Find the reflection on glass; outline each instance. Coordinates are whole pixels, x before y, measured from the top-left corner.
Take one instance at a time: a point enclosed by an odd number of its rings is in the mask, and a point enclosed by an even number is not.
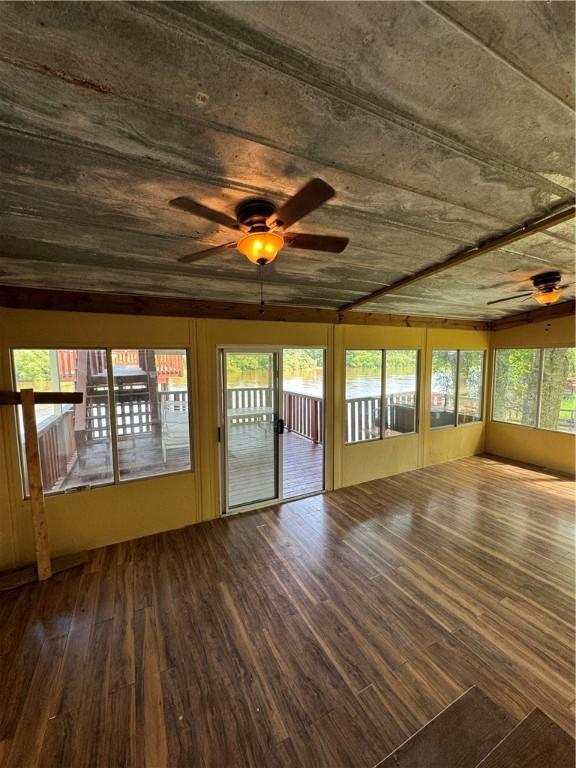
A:
[[[456,408],[456,378],[458,353],[454,350],[432,350],[431,404],[430,427],[452,426],[455,424]]]
[[[576,348],[549,348],[544,350],[542,383],[541,387],[540,428],[558,431],[576,433]]]
[[[324,486],[323,456],[324,450],[324,403],[323,399],[324,379],[324,353],[322,349],[307,348],[297,349],[283,349],[283,373],[282,392],[285,429],[282,439],[283,471],[282,475],[283,487],[283,498],[289,498],[323,490]]]
[[[252,504],[277,497],[277,442],[274,419],[277,409],[275,380],[276,376],[276,352],[225,352],[226,393],[225,397],[227,480],[228,508],[234,508]]]
[[[121,349],[112,351],[115,408],[119,474],[121,480],[157,475],[190,469],[191,463],[186,350]]]
[[[484,351],[480,350],[461,350],[458,369],[459,373],[458,392],[458,425],[482,420],[483,374]]]
[[[382,352],[378,350],[346,350],[345,405],[346,409],[345,418],[345,443],[352,443],[377,439],[381,438],[382,378]]]
[[[495,355],[495,362],[493,388],[493,420],[536,427],[538,406],[538,393],[540,374],[540,349],[498,349]]]
[[[106,354],[102,349],[88,350],[66,349],[57,350],[39,349],[19,349],[13,351],[14,369],[17,389],[30,388],[39,391],[84,392],[83,403],[73,405],[36,405],[36,413],[42,480],[45,493],[114,482],[111,445]],[[21,449],[24,457],[24,444],[22,414],[19,406],[19,426]],[[25,487],[27,493],[27,478],[25,477]],[[26,464],[23,459],[22,464],[25,471]]]
[[[418,380],[418,350],[385,350],[385,403],[384,407],[385,437],[416,432],[417,428]]]

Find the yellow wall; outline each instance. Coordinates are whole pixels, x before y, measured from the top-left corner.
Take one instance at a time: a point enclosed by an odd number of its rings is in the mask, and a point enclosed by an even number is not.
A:
[[[429,430],[429,388],[431,353],[434,348],[488,349],[490,335],[486,332],[384,327],[140,317],[0,309],[0,389],[11,389],[9,351],[13,347],[173,347],[189,349],[192,373],[194,471],[47,497],[47,509],[53,554],[61,554],[124,540],[216,517],[220,512],[218,443],[216,437],[218,414],[217,381],[217,350],[219,346],[252,345],[318,346],[326,348],[327,489],[345,486],[480,452],[484,449],[485,423]],[[349,446],[343,445],[344,409],[344,350],[348,348],[409,348],[421,350],[419,433]],[[29,504],[22,497],[14,408],[0,408],[0,569],[33,560]]]
[[[576,436],[516,425],[487,421],[485,450],[489,453],[570,474],[575,474]],[[532,347],[576,346],[576,340],[574,317],[563,317],[544,322],[492,332],[491,337],[492,351],[499,348]]]
[[[334,427],[335,464],[334,469],[335,487],[343,487],[482,452],[484,445],[484,423],[430,430],[429,382],[431,375],[432,349],[489,349],[489,332],[415,328],[348,326],[335,326],[335,359],[342,364],[336,367]],[[420,349],[420,377],[419,432],[414,435],[403,435],[366,443],[344,445],[344,411],[345,385],[344,354],[346,349]]]
[[[197,471],[168,476],[132,481],[116,486],[108,486],[47,497],[46,502],[52,550],[54,554],[63,554],[184,526],[202,519]],[[189,348],[195,365],[194,325],[185,319],[129,317],[33,311],[0,310],[0,325],[3,329],[0,352],[0,389],[11,389],[9,357],[9,347],[96,347],[100,346]],[[23,500],[17,444],[15,408],[0,408],[1,442],[4,460],[0,475],[1,530],[0,569],[33,560],[33,545],[29,503]],[[196,402],[193,378],[192,385],[192,405]],[[3,483],[3,472],[8,476]]]

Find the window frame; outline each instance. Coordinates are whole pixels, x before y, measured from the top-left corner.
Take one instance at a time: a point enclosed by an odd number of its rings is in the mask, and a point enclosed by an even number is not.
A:
[[[485,419],[486,376],[487,372],[486,367],[486,348],[468,348],[436,347],[431,350],[430,363],[429,393],[430,397],[429,404],[429,414],[432,415],[432,405],[431,398],[432,394],[433,352],[440,351],[456,352],[455,391],[454,423],[437,426],[433,426],[429,420],[428,429],[433,431],[456,428],[465,428],[484,423]],[[460,413],[460,356],[461,352],[482,352],[482,385],[480,401],[480,414],[477,420],[461,423],[458,421]]]
[[[27,346],[9,347],[11,376],[13,389],[17,391],[16,362],[14,352],[21,350],[34,350],[39,349],[57,352],[67,350],[83,351],[102,350],[106,353],[109,418],[109,426],[111,438],[111,451],[113,478],[109,481],[92,485],[86,484],[64,489],[52,490],[44,490],[44,496],[54,496],[85,491],[90,491],[163,477],[195,472],[195,459],[192,405],[193,401],[192,382],[191,373],[192,355],[189,347],[170,346],[164,347],[141,347],[137,346],[111,347],[103,345],[83,346],[42,347],[35,345]],[[114,392],[114,377],[112,365],[112,351],[123,349],[151,349],[155,352],[163,352],[176,349],[184,352],[187,382],[188,416],[188,430],[190,450],[190,464],[188,468],[120,480],[119,467],[118,438],[116,428],[116,418]],[[15,409],[15,428],[18,447],[22,495],[23,500],[29,499],[30,495],[26,491],[24,459],[24,446],[18,423],[18,415]]]
[[[546,350],[557,349],[574,349],[575,347],[570,344],[556,344],[553,346],[540,347],[535,345],[518,347],[498,347],[493,350],[491,384],[490,413],[490,421],[497,424],[503,424],[524,429],[543,431],[558,434],[576,434],[572,432],[567,432],[557,429],[552,429],[540,426],[542,385],[544,376],[544,358]],[[499,351],[508,351],[511,350],[538,350],[539,367],[538,384],[536,392],[536,419],[534,425],[520,424],[514,422],[501,420],[494,418],[494,408],[495,388],[494,384],[496,369],[496,356]]]
[[[352,446],[371,443],[376,443],[393,439],[407,437],[419,434],[420,426],[421,380],[420,381],[422,349],[418,347],[404,347],[377,348],[361,347],[344,348],[344,412],[343,416],[344,436],[343,446]],[[347,428],[346,387],[347,379],[346,374],[347,370],[346,357],[348,352],[381,352],[381,370],[380,419],[379,436],[350,442],[346,440]],[[384,401],[386,396],[387,351],[393,352],[398,351],[407,351],[416,352],[416,365],[415,378],[416,382],[415,405],[415,431],[385,436],[383,428]]]

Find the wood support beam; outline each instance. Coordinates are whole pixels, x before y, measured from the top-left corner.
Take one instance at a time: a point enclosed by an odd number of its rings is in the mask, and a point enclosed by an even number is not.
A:
[[[31,504],[38,577],[40,581],[48,579],[52,573],[45,504],[42,483],[41,470],[35,412],[35,405],[34,390],[24,388],[21,392],[21,398],[25,443],[26,462],[30,500]]]
[[[34,392],[34,404],[78,404],[83,402],[83,392]],[[13,391],[0,391],[0,406],[7,405],[15,405],[22,404],[22,396],[21,392]]]
[[[434,264],[412,275],[406,277],[392,284],[385,286],[341,307],[340,312],[347,313],[363,305],[374,301],[390,293],[401,289],[416,282],[465,263],[482,255],[498,249],[573,218],[576,214],[576,206],[571,207],[551,215],[527,223],[509,232],[490,239],[478,245],[460,252],[439,263]]]
[[[574,314],[574,302],[564,302],[509,316],[493,321],[410,315],[399,315],[357,311],[344,314],[337,310],[292,306],[270,305],[264,307],[254,304],[214,302],[188,299],[116,294],[61,291],[0,285],[0,305],[8,308],[132,315],[163,316],[218,319],[259,320],[287,322],[316,323],[427,328],[439,328],[473,330],[487,330],[541,321],[550,318]],[[35,392],[36,403],[81,403],[81,393],[47,393]],[[0,393],[0,405],[20,403],[17,392]]]
[[[0,406],[21,404],[22,408],[22,418],[24,431],[25,445],[26,468],[34,534],[37,576],[39,581],[50,579],[52,572],[46,512],[41,471],[40,455],[35,412],[35,405],[39,403],[82,403],[83,393],[44,392],[36,394],[33,389],[23,389],[19,392],[9,391],[0,391]],[[0,589],[9,588],[26,582],[21,579],[29,579],[29,576],[16,572],[0,578]]]
[[[501,318],[492,322],[491,326],[492,330],[500,330],[528,324],[532,324],[567,316],[574,316],[576,313],[576,300],[570,300],[547,306],[542,307],[518,314],[516,314]]]
[[[356,312],[349,314],[344,320],[339,310],[295,306],[267,305],[205,301],[190,299],[87,292],[63,291],[0,285],[0,306],[11,308],[100,313],[218,319],[257,320],[287,322],[340,324],[340,323],[383,326],[422,327],[485,330],[490,327],[489,322],[480,320]]]

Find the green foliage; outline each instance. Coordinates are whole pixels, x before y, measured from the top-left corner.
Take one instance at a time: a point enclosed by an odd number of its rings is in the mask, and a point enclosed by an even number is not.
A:
[[[551,348],[544,351],[544,369],[541,377],[540,366],[540,349],[523,349],[497,350],[494,380],[494,418],[535,427],[538,408],[537,395],[541,388],[540,409],[540,427],[548,429],[558,429],[560,421],[571,419],[569,381],[576,377],[576,348]]]
[[[32,382],[50,378],[50,359],[48,350],[29,349],[23,350],[14,350],[14,356],[16,376],[18,382]]]
[[[283,355],[283,366],[285,375],[290,375],[300,372],[322,368],[323,362],[323,349],[285,349]],[[257,372],[269,372],[269,359],[266,355],[250,353],[234,353],[227,356],[227,374],[243,374]]]
[[[380,350],[348,350],[346,353],[346,367],[349,368],[369,370],[380,369],[382,362],[382,354]]]
[[[312,370],[322,368],[323,364],[324,352],[320,349],[285,349],[283,355],[283,366],[285,375],[289,375],[303,371]]]
[[[346,368],[372,370],[380,370],[382,363],[382,352],[379,350],[348,350],[346,353]],[[387,371],[401,371],[406,370],[413,371],[416,365],[417,353],[415,350],[388,350],[385,352],[386,358],[386,367]]]
[[[453,350],[433,350],[432,355],[432,376],[434,384],[434,390],[452,398],[455,396],[457,361],[457,352]]]

